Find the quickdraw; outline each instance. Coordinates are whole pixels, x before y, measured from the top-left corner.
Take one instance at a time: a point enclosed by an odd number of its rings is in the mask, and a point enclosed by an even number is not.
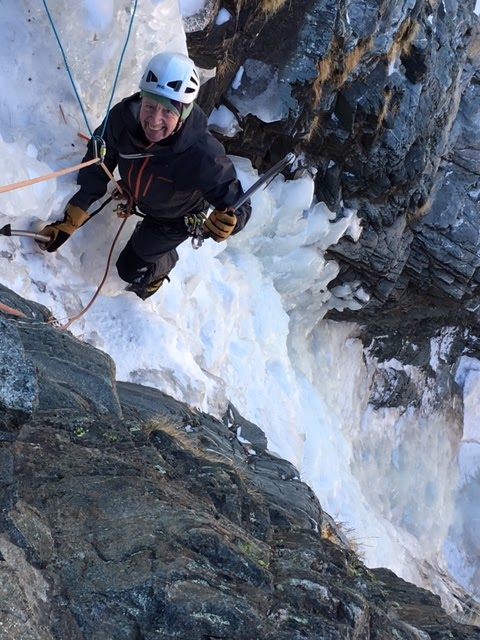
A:
[[[203,226],[207,216],[203,212],[198,214],[191,214],[184,217],[184,220],[189,236],[191,236],[191,244],[194,249],[199,249],[202,245],[204,241],[203,230]]]

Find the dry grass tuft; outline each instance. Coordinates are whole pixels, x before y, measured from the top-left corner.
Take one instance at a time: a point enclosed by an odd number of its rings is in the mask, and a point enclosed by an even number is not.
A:
[[[472,60],[480,56],[480,38],[476,38],[471,40],[467,46],[467,52],[470,59]]]
[[[379,114],[378,119],[377,130],[382,126],[387,115],[388,114],[393,93],[389,87],[385,87],[384,92],[384,102],[381,110]]]
[[[234,473],[242,485],[245,492],[250,497],[252,501],[258,505],[263,505],[265,502],[265,496],[253,483],[247,472],[248,464],[246,460],[242,462],[232,456],[227,455],[222,452],[201,446],[195,436],[184,431],[182,422],[173,420],[167,416],[159,416],[157,419],[149,421],[144,427],[146,434],[154,434],[159,431],[169,436],[176,442],[178,447],[184,451],[191,453],[194,456],[204,465],[213,465],[217,467],[221,467],[228,473]]]
[[[363,544],[354,536],[354,530],[346,525],[346,523],[333,520],[330,523],[328,518],[324,518],[322,523],[321,536],[322,540],[328,540],[341,547],[346,548],[353,552],[361,561],[364,556]]]
[[[234,76],[234,73],[237,69],[237,65],[235,61],[228,55],[217,67],[216,74],[216,81],[221,85],[225,78],[232,78],[231,82]]]
[[[420,23],[417,21],[412,21],[403,41],[402,50],[402,54],[406,56],[410,54],[413,43],[419,32],[420,28]]]
[[[372,47],[373,43],[373,38],[369,37],[349,53],[343,60],[341,65],[342,69],[339,75],[336,83],[338,87],[342,86],[350,75],[358,68],[363,57]]]
[[[287,0],[261,0],[261,11],[265,16],[269,16],[274,14],[284,6]]]
[[[318,73],[312,85],[313,100],[312,103],[312,109],[318,108],[322,95],[324,85],[331,80],[337,89],[343,85],[347,79],[359,66],[364,55],[372,47],[373,39],[371,36],[355,48],[344,58],[340,43],[336,40],[334,40],[330,49],[326,55],[322,59],[317,62]]]
[[[260,0],[260,2],[257,0],[237,0],[236,4],[237,16],[249,5],[255,5],[255,8],[257,8],[259,13],[267,17],[274,15],[277,12],[286,4],[287,0]]]
[[[214,464],[225,464],[225,460],[222,459],[220,454],[214,453],[201,447],[195,439],[182,429],[182,423],[173,421],[170,417],[160,416],[159,418],[150,421],[143,427],[147,434],[153,434],[160,431],[174,439],[181,449],[190,453],[202,461]]]
[[[322,127],[322,116],[318,114],[313,118],[310,129],[307,134],[305,138],[305,143],[307,146],[312,144],[315,139],[318,135]]]
[[[335,60],[338,55],[337,47],[332,47],[326,55],[326,56],[317,62],[318,73],[312,85],[312,91],[313,95],[312,108],[315,109],[318,105],[321,99],[324,85],[334,74],[337,68]]]
[[[409,17],[402,25],[399,30],[390,50],[387,57],[389,65],[401,55],[409,55],[413,42],[418,34],[421,25],[416,21],[414,21]]]
[[[408,220],[412,222],[420,219],[428,213],[432,205],[432,201],[429,197],[426,202],[421,206],[416,209],[416,211],[408,213]]]

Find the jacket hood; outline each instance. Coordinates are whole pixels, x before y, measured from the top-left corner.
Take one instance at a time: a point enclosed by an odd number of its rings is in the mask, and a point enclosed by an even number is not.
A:
[[[141,126],[139,118],[141,102],[140,92],[122,100],[119,106],[122,110],[122,114],[128,134],[134,146],[138,148],[140,152],[148,150],[148,153],[154,155],[162,155],[162,151],[168,150],[168,152],[181,153],[199,141],[207,132],[207,119],[205,113],[198,105],[194,105],[192,112],[183,123],[179,131],[164,140],[161,143],[149,144],[142,140]]]

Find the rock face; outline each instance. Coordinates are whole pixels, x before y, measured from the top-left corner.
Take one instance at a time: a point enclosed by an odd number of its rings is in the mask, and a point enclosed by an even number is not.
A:
[[[473,12],[475,1],[412,0],[408,2],[367,0],[342,2],[331,0],[236,2],[224,2],[233,18],[220,24],[214,20],[187,36],[190,52],[200,66],[218,69],[215,79],[206,84],[200,101],[207,111],[222,104],[230,108],[239,121],[240,131],[223,141],[230,152],[249,156],[260,170],[294,149],[301,154],[304,163],[316,171],[316,195],[341,217],[346,209],[356,209],[362,220],[363,232],[357,244],[346,238],[330,251],[342,268],[332,287],[359,280],[370,294],[370,302],[353,314],[355,322],[368,325],[374,318],[402,326],[397,317],[415,308],[422,319],[437,319],[436,327],[446,326],[445,316],[479,304],[480,190],[480,76],[479,19]],[[269,113],[259,112],[258,103],[267,99]]]
[[[110,358],[48,324],[48,311],[1,288],[0,301],[23,311],[28,318],[18,319],[0,313],[3,357],[0,384],[0,561],[1,638],[12,640],[154,640],[223,638],[231,640],[341,640],[358,638],[411,640],[480,638],[480,629],[457,623],[441,609],[438,597],[401,580],[387,570],[367,570],[291,464],[268,452],[264,434],[231,405],[222,421],[196,411],[154,389],[117,381]]]

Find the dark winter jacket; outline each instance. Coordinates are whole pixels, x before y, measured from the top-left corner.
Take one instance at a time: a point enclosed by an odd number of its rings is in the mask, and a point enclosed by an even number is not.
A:
[[[157,219],[163,223],[168,219],[181,219],[188,214],[202,212],[205,207],[205,201],[217,209],[224,210],[233,205],[243,193],[232,162],[226,155],[224,148],[207,130],[207,120],[203,111],[196,105],[179,131],[160,143],[151,143],[146,140],[139,121],[140,97],[138,93],[123,100],[111,109],[104,135],[107,153],[104,161],[111,173],[117,166],[121,178],[133,195],[139,208],[150,220]],[[71,198],[70,203],[87,210],[90,205],[105,194],[109,178],[100,165],[93,165],[80,170],[77,181],[81,189]],[[248,201],[236,211],[238,220],[235,232],[240,231],[248,221],[251,211]],[[91,141],[84,162],[95,157]],[[103,127],[98,127],[94,135],[99,135]]]

